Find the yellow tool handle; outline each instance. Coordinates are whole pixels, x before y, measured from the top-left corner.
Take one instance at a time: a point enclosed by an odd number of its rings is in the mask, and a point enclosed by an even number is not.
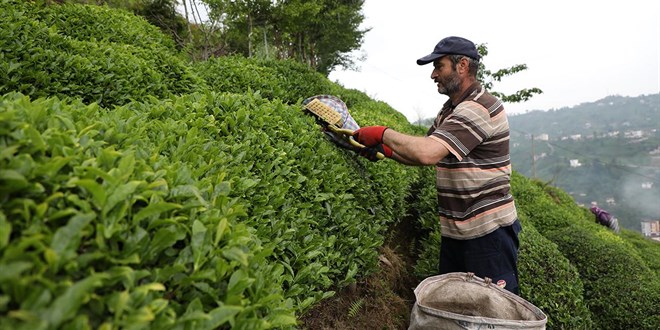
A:
[[[349,142],[354,146],[362,149],[366,147],[353,139],[352,134],[353,136],[354,131],[346,129],[340,129],[333,125],[327,125],[328,128],[332,131],[336,133],[342,134],[348,137]],[[376,157],[380,160],[384,159],[385,157],[382,153],[378,152],[377,151]]]

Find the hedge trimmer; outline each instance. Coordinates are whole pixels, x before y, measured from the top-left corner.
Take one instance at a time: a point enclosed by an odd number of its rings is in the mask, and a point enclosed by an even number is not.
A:
[[[303,102],[304,110],[308,111],[316,117],[318,123],[325,129],[324,132],[333,142],[344,148],[358,152],[366,147],[352,138],[354,131],[360,128],[353,118],[351,117],[345,104],[341,99],[331,95],[317,95],[306,99]],[[386,157],[378,151],[377,158],[382,160]]]

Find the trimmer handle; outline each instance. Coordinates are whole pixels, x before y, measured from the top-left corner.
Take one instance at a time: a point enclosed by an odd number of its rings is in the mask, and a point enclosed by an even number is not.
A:
[[[335,133],[341,134],[347,137],[347,139],[351,145],[361,149],[367,148],[367,147],[361,144],[354,139],[353,136],[354,131],[347,129],[340,129],[333,125],[327,125],[326,127]],[[380,160],[384,159],[385,157],[382,153],[378,152],[377,151],[376,157]]]

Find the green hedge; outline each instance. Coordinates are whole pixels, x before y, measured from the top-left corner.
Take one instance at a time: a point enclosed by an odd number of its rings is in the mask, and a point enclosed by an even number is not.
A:
[[[91,6],[40,7],[28,1],[0,0],[0,93],[17,92],[0,98],[0,328],[238,328],[291,327],[299,314],[333,294],[333,290],[377,269],[377,252],[390,226],[411,214],[419,217],[416,242],[402,242],[421,254],[415,272],[420,278],[435,274],[440,241],[433,168],[404,167],[389,160],[371,163],[327,141],[312,118],[301,111],[299,101],[315,94],[333,94],[345,101],[359,125],[386,125],[403,132],[422,135],[426,129],[410,125],[401,113],[359,91],[344,88],[296,62],[223,57],[189,66],[174,53],[169,39],[129,13]],[[658,306],[658,246],[623,232],[619,237],[598,224],[565,193],[514,174],[512,187],[524,229],[521,235],[520,269],[522,295],[548,313],[550,328],[658,328],[659,318],[651,307]],[[614,266],[602,265],[601,251]]]
[[[162,51],[163,47],[153,50],[127,44],[79,40],[59,33],[56,27],[51,27],[33,17],[38,7],[26,4],[17,5],[12,1],[3,0],[0,4],[0,49],[3,53],[0,57],[0,94],[14,91],[35,97],[54,96],[79,98],[87,103],[96,102],[103,106],[121,105],[136,100],[144,100],[149,96],[164,97],[191,92],[204,87],[204,82],[192,73],[190,69],[175,55]],[[114,25],[114,29],[132,30],[128,19],[123,25]]]
[[[288,104],[294,104],[307,97],[320,94],[336,94],[338,86],[330,82],[321,74],[302,64],[290,60],[284,61],[249,59],[239,55],[214,58],[193,64],[193,66],[198,75],[205,79],[210,88],[217,92],[243,93],[249,90],[259,93],[262,97],[270,99],[279,99]]]
[[[594,329],[591,313],[585,301],[583,283],[575,266],[558,250],[557,246],[539,233],[526,216],[521,215],[520,219],[523,226],[523,230],[520,235],[519,266],[518,264],[521,296],[540,308],[548,316],[547,329]]]
[[[187,313],[228,313],[226,320],[239,328],[260,323],[261,328],[294,321],[293,312],[299,313],[332,294],[333,287],[347,284],[377,268],[377,251],[388,225],[405,215],[404,200],[407,184],[417,177],[415,168],[405,169],[391,162],[371,163],[352,153],[335,147],[317,130],[308,130],[316,124],[298,108],[251,96],[206,94],[128,104],[109,112],[97,106],[62,102],[53,99],[30,101],[24,96],[9,94],[3,99],[0,109],[3,119],[1,187],[12,187],[2,191],[2,245],[0,249],[2,268],[12,270],[0,279],[2,310],[10,315],[0,321],[9,326],[68,326],[69,322],[97,327],[105,323],[121,326],[132,322],[142,314],[151,315],[136,324],[167,329],[188,319]],[[114,303],[124,291],[147,290],[137,282],[157,289],[116,312]],[[73,306],[60,318],[50,318],[64,301]],[[237,238],[230,235],[236,227]]]
[[[176,54],[175,42],[170,37],[166,35],[157,27],[150,24],[147,20],[128,11],[103,6],[70,4],[44,6],[34,12],[36,18],[49,27],[53,26],[57,28],[58,33],[83,41],[104,42],[126,44],[159,52],[165,51]]]
[[[621,237],[639,252],[640,257],[645,260],[646,264],[660,277],[660,256],[660,243],[657,242],[643,236],[638,232],[623,229],[621,232]]]
[[[575,227],[568,227],[551,234],[550,238],[557,243],[560,249],[577,267],[585,286],[585,297],[593,314],[594,318],[601,328],[622,329],[657,329],[660,325],[658,315],[655,311],[660,304],[660,281],[654,272],[650,271],[643,260],[638,256],[622,246],[620,238],[604,232],[595,235],[588,231],[580,230]]]
[[[150,120],[158,127],[168,125],[175,144],[191,136],[185,124],[180,125],[165,116],[158,118],[166,104],[143,107],[149,111],[136,116],[131,108],[120,108],[110,113],[94,105],[68,104],[52,99],[30,102],[27,97],[9,94],[0,100],[0,205],[0,311],[0,329],[97,328],[185,328],[214,329],[221,325],[244,329],[283,326],[295,323],[293,302],[283,297],[284,266],[267,260],[274,247],[261,241],[252,228],[244,224],[247,206],[231,195],[233,183],[220,166],[204,176],[194,176],[204,165],[188,161],[199,148],[220,152],[219,147],[200,140],[190,142],[178,157],[167,157],[157,149],[169,146],[148,136],[145,121]]]
[[[539,182],[530,180],[519,175],[513,175],[516,188],[514,195],[519,204],[519,211],[532,222],[541,234],[559,246],[557,247],[578,270],[585,289],[584,297],[591,312],[597,328],[626,329],[658,329],[660,320],[653,306],[660,306],[660,279],[634,247],[610,230],[594,222],[592,217],[574,202],[570,202],[570,196],[562,191]]]

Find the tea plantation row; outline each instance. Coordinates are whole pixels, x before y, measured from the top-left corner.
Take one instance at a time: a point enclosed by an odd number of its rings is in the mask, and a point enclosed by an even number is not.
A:
[[[10,0],[0,1],[0,105],[0,328],[32,329],[87,328],[219,329],[295,328],[299,316],[339,288],[375,271],[378,251],[393,224],[410,214],[418,215],[418,242],[409,242],[421,255],[415,270],[420,279],[435,273],[440,236],[435,215],[434,169],[405,167],[388,160],[373,164],[326,141],[312,118],[302,113],[299,101],[315,94],[334,94],[346,102],[354,118],[362,125],[383,124],[414,135],[424,133],[387,104],[373,100],[359,91],[349,90],[296,63],[227,57],[191,64],[175,50],[171,41],[144,20],[122,11],[93,6],[45,6]],[[521,239],[520,270],[522,295],[549,314],[549,328],[566,329],[611,328],[657,328],[658,284],[658,246],[626,233],[618,237],[598,226],[563,193],[514,174],[513,186],[524,227]]]

